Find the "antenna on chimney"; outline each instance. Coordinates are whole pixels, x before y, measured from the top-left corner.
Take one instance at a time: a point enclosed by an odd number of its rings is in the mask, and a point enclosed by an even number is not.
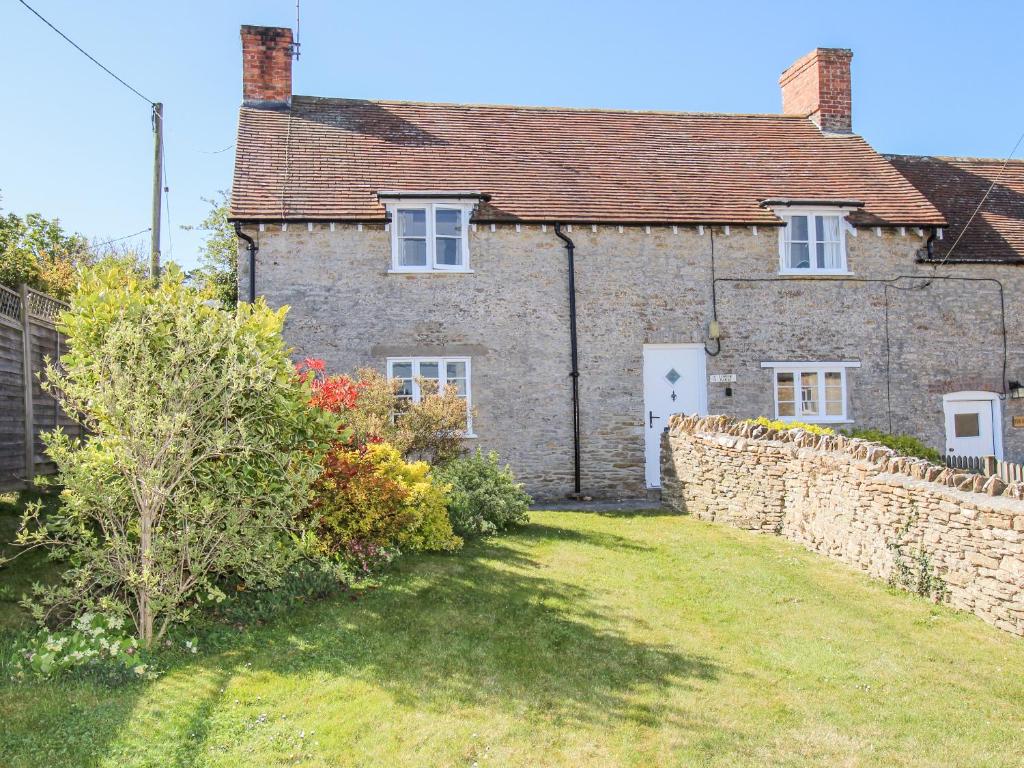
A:
[[[300,44],[299,40],[300,26],[300,0],[296,0],[296,17],[295,34],[292,46],[292,54],[295,60],[299,60],[300,56]]]

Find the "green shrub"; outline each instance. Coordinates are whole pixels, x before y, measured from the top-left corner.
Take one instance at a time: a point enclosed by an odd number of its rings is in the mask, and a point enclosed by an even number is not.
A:
[[[395,548],[414,550],[454,550],[461,547],[461,539],[454,535],[447,513],[447,484],[434,482],[428,464],[422,461],[406,462],[396,448],[387,443],[374,443],[353,449],[342,443],[337,443],[324,460],[324,471],[315,484],[313,502],[304,514],[302,522],[306,530],[304,546],[310,553],[350,562],[354,569],[359,567],[358,561],[377,552],[388,554]]]
[[[86,672],[111,682],[137,677],[148,678],[154,675],[153,667],[141,657],[138,639],[126,632],[123,618],[117,615],[87,612],[78,617],[66,631],[51,632],[45,629],[26,639],[16,652],[12,667],[17,678],[29,676],[43,678],[57,677],[73,672]]]
[[[823,435],[834,435],[835,433],[832,429],[818,425],[794,421],[789,421],[773,420],[762,416],[755,419],[749,419],[746,421],[768,428],[781,431],[800,429],[814,434]]]
[[[500,467],[496,452],[484,454],[478,450],[476,454],[452,461],[436,470],[437,477],[452,487],[448,497],[448,514],[455,532],[463,536],[489,535],[528,521],[528,509],[533,500],[523,490],[521,484],[516,483],[509,466]]]
[[[929,447],[915,437],[904,434],[891,434],[875,429],[852,429],[842,432],[848,437],[857,438],[879,443],[894,450],[901,456],[915,457],[927,460],[937,464],[943,464],[943,457],[938,451]]]
[[[57,626],[107,603],[130,619],[139,638],[147,645],[164,636],[172,624],[186,620],[197,601],[228,577],[272,586],[298,554],[290,539],[295,515],[308,504],[310,486],[319,473],[321,456],[337,433],[338,417],[308,405],[311,389],[297,377],[280,333],[286,310],[271,311],[262,301],[230,311],[206,305],[203,295],[185,286],[181,272],[171,267],[156,286],[119,267],[87,271],[58,325],[68,338],[68,353],[47,367],[44,383],[69,413],[80,415],[87,437],[76,441],[59,431],[46,436],[47,450],[59,469],[62,508],[43,520],[38,503],[24,516],[19,545],[48,547],[71,564],[59,586],[37,588],[30,604],[39,620]]]

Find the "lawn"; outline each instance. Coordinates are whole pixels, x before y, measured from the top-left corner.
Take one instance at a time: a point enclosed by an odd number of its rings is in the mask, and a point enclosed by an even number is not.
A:
[[[0,764],[7,766],[634,766],[1020,766],[1024,752],[1024,643],[977,620],[905,595],[779,539],[661,513],[540,512],[517,534],[469,547],[457,555],[404,558],[379,589],[299,607],[269,625],[239,633],[233,645],[177,662],[159,680],[112,689],[89,683],[0,685]]]

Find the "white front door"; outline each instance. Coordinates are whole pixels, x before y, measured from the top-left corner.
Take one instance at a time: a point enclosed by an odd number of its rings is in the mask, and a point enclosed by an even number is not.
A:
[[[951,455],[974,456],[986,456],[997,455],[995,407],[991,399],[960,399],[955,396],[945,396],[944,403],[947,454]]]
[[[705,361],[705,351],[702,344],[657,344],[643,346],[644,417],[647,488],[660,488],[660,466],[661,434],[667,425],[669,416],[677,413],[705,415],[707,411]]]

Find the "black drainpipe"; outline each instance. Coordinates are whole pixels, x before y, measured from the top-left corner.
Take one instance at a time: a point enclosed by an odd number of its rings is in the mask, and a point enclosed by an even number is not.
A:
[[[556,236],[564,242],[567,254],[568,282],[568,295],[570,326],[571,369],[570,376],[572,383],[573,431],[574,451],[574,498],[581,498],[580,435],[579,396],[579,382],[576,301],[574,257],[575,245],[571,239],[562,232],[560,224],[554,223],[554,229]]]
[[[256,255],[259,249],[252,237],[244,233],[239,222],[235,222],[234,227],[236,235],[247,243],[247,248],[249,255],[249,303],[254,303],[256,298],[255,281]]]

